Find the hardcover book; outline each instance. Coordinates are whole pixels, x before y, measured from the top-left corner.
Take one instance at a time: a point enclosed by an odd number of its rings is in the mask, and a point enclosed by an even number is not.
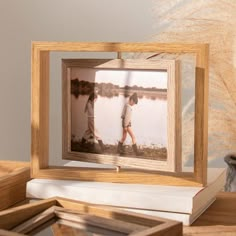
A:
[[[152,185],[130,184],[123,184],[83,181],[36,179],[31,180],[27,184],[27,197],[32,198],[38,198],[43,199],[55,196],[66,197],[72,199],[89,202],[90,203],[140,210],[166,212],[172,212],[184,214],[191,214],[192,216],[197,216],[213,202],[217,193],[222,190],[225,183],[226,169],[220,168],[208,168],[208,183],[206,187],[184,187],[174,186]]]

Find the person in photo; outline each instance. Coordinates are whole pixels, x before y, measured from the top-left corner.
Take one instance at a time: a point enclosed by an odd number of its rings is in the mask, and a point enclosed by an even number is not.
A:
[[[89,96],[85,106],[84,112],[87,114],[88,122],[88,126],[86,131],[85,131],[81,141],[81,145],[84,145],[91,137],[96,140],[97,140],[102,152],[105,150],[104,145],[100,135],[98,131],[95,127],[95,118],[94,109],[94,105],[96,101],[98,96],[97,95],[95,92],[92,92]]]
[[[128,102],[124,105],[121,117],[122,121],[122,129],[123,129],[122,133],[122,137],[119,142],[118,145],[117,151],[120,155],[125,154],[123,145],[127,137],[127,135],[128,133],[132,140],[132,147],[134,152],[136,156],[142,156],[140,155],[144,154],[139,151],[136,143],[136,139],[133,131],[131,125],[132,110],[132,106],[136,105],[138,102],[138,97],[136,92],[129,97],[129,98]]]

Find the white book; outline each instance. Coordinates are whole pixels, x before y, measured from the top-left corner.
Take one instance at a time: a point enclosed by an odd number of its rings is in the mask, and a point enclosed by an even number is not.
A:
[[[205,208],[209,201],[214,198],[219,191],[224,187],[226,172],[225,168],[208,168],[208,183],[206,187],[187,187],[154,185],[132,184],[125,184],[101,182],[81,181],[61,180],[39,179],[34,179],[28,182],[26,193],[28,198],[38,198],[43,199],[55,196],[64,197],[96,204],[108,205],[118,207],[131,208],[136,209],[161,211],[181,213],[194,214]]]
[[[148,215],[155,216],[172,220],[179,221],[183,223],[183,225],[188,226],[192,224],[203,212],[207,210],[210,205],[216,200],[215,196],[214,198],[209,200],[203,208],[196,212],[192,214],[181,213],[171,212],[162,211],[152,210],[145,210],[126,208],[118,208],[121,209],[128,211],[140,213]]]

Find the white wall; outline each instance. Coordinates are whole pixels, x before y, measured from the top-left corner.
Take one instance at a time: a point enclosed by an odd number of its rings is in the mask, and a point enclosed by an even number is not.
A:
[[[152,0],[101,0],[97,1],[91,0],[37,0],[0,0],[0,50],[1,54],[0,61],[0,77],[1,81],[0,90],[0,106],[1,110],[0,123],[0,159],[17,160],[30,161],[30,96],[31,70],[30,66],[31,52],[31,41],[115,41],[119,42],[126,41],[148,41],[152,33],[151,10]]]

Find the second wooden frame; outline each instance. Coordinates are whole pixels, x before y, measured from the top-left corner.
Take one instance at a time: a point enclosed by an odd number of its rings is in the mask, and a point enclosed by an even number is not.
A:
[[[62,110],[63,118],[63,159],[67,159],[106,164],[118,166],[134,167],[143,169],[167,171],[175,172],[181,170],[181,103],[179,67],[178,61],[172,60],[139,60],[129,59],[125,60],[119,59],[62,59],[63,79],[63,94],[63,106]],[[149,86],[163,86],[167,89],[161,92],[157,88],[156,91],[147,91],[147,96],[156,96],[158,95],[167,96],[166,115],[162,108],[158,115],[160,118],[162,115],[166,123],[162,137],[166,135],[167,143],[165,148],[146,147],[148,153],[152,153],[152,157],[148,157],[148,154],[137,156],[129,156],[133,154],[123,155],[119,156],[114,149],[111,154],[100,153],[100,148],[92,148],[94,153],[87,151],[88,145],[81,146],[81,142],[72,142],[72,135],[73,131],[72,124],[72,116],[74,117],[75,110],[83,116],[84,107],[78,106],[80,99],[73,99],[77,101],[76,106],[72,106],[72,90],[78,90],[77,93],[81,94],[94,92],[93,86],[98,86],[98,73],[103,73],[101,80],[104,81],[104,76],[110,76],[109,83],[103,83],[102,91],[107,90],[103,87],[106,85],[128,83],[129,81],[129,90],[134,89],[131,85],[132,83],[127,77],[127,75],[132,76],[136,90],[139,95],[146,91],[141,85],[152,84]],[[152,107],[150,113],[146,115],[146,122],[149,122],[148,118],[156,112],[157,107]],[[123,90],[117,85],[116,92],[125,92],[127,97],[130,93],[127,89]],[[82,117],[77,117],[76,123],[83,125]],[[72,72],[76,78],[74,84],[71,88]],[[133,76],[138,77],[139,88],[135,83]],[[77,94],[78,98],[83,98],[86,96]],[[114,112],[118,110],[117,103]],[[111,78],[119,76],[117,80]],[[125,77],[123,82],[122,78],[123,73]],[[120,127],[119,123],[113,125]],[[83,92],[82,89],[80,83],[83,84]],[[108,127],[114,130],[115,127]],[[158,79],[158,75],[163,77]],[[112,93],[111,88],[108,93]],[[93,119],[94,123],[98,119]],[[165,124],[160,124],[160,126],[165,126]],[[94,147],[94,142],[90,146]],[[118,112],[117,117],[121,115]],[[147,76],[156,77],[151,78]],[[76,91],[73,92],[76,95]]]

